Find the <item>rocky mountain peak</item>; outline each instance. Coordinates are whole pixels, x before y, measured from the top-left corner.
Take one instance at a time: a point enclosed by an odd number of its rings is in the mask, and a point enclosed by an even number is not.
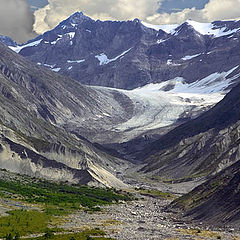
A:
[[[61,33],[63,32],[74,31],[83,23],[86,22],[95,22],[94,20],[87,16],[82,12],[75,12],[75,13],[71,15],[71,16],[59,23],[59,24],[56,28],[49,32],[55,31],[54,30]]]
[[[72,25],[75,24],[77,25],[80,24],[85,21],[94,21],[94,20],[87,16],[82,12],[75,12],[75,13],[70,16],[70,17],[63,21],[58,25],[62,25],[60,26],[70,24]]]
[[[199,34],[192,25],[189,21],[188,21],[184,23],[177,28],[176,27],[174,35],[176,36],[180,36],[189,37],[189,35]]]

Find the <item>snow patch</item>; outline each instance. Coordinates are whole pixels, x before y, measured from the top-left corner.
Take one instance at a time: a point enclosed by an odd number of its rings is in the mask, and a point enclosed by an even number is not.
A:
[[[38,61],[37,65],[42,66],[44,66],[48,68],[52,68],[51,69],[55,67],[56,65],[57,64],[52,65],[48,64],[43,64],[39,62]]]
[[[176,31],[173,31],[179,26],[178,24],[164,25],[155,25],[147,23],[143,21],[140,22],[145,26],[145,27],[153,29],[157,31],[162,30],[167,33],[172,34]]]
[[[190,20],[188,20],[187,23],[192,26],[195,30],[203,35],[214,35],[215,39],[216,38],[233,34],[240,30],[240,28],[235,29],[231,30],[227,30],[227,28],[225,27],[221,28],[217,28],[213,23],[202,23]]]
[[[157,39],[157,44],[160,44],[165,42],[169,39],[162,40],[164,39],[159,39],[158,41]]]
[[[112,59],[109,59],[106,54],[102,53],[100,55],[96,55],[95,58],[97,58],[99,61],[99,65],[105,65],[111,62],[115,61],[126,54],[127,53],[133,48],[131,48],[127,50],[122,53],[116,57]]]
[[[203,53],[199,53],[199,54],[192,55],[188,55],[182,58],[183,61],[184,59],[184,61],[192,59],[201,55]]]
[[[85,62],[85,59],[81,60],[67,60],[67,63],[80,63]]]
[[[58,72],[62,69],[60,68],[53,68],[52,71],[57,72]]]
[[[69,35],[69,36],[71,39],[74,38],[75,34],[75,32],[70,32],[65,35]]]
[[[240,28],[229,30],[225,27],[219,28],[212,23],[202,23],[190,20],[187,20],[186,23],[187,23],[193,27],[196,31],[203,35],[212,35],[216,38],[233,34],[239,31],[240,29]],[[153,25],[142,21],[141,23],[146,27],[149,28],[153,29],[157,31],[162,30],[167,33],[170,34],[175,35],[177,34],[176,29],[177,28],[181,25],[177,24],[165,25]]]
[[[52,65],[47,64],[43,64],[43,66],[50,68],[54,68],[56,64]]]
[[[36,46],[40,44],[42,40],[43,39],[41,39],[24,45],[14,47],[10,46],[8,47],[17,53],[19,53],[23,48]]]

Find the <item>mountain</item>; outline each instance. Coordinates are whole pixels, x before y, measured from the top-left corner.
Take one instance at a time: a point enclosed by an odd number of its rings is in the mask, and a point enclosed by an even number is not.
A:
[[[157,135],[166,127],[173,127],[196,116],[201,112],[209,108],[217,102],[221,100],[232,82],[236,80],[239,68],[235,67],[227,72],[216,73],[198,81],[198,84],[187,84],[183,78],[178,78],[158,84],[150,84],[141,88],[129,91],[99,87],[85,87],[66,77],[60,77],[64,80],[58,92],[59,84],[54,82],[49,76],[49,70],[46,75],[39,74],[39,69],[43,70],[42,66],[31,65],[27,66],[29,62],[24,65],[24,71],[29,82],[21,83],[31,92],[37,94],[40,88],[40,95],[44,94],[45,103],[35,104],[31,107],[31,111],[35,112],[37,107],[37,114],[52,124],[65,129],[69,133],[86,138],[90,141],[102,144],[116,144],[129,141],[137,137],[142,137],[149,133],[150,137]],[[14,77],[12,73],[16,71],[15,68],[22,65],[23,57],[17,64],[11,55],[10,60],[5,64],[6,56],[2,60],[3,62],[1,70],[7,77]],[[42,85],[36,82],[37,86],[32,86],[32,77],[25,73],[33,72],[32,75],[40,77],[46,81]],[[33,100],[31,95],[23,104],[27,105],[29,99]],[[51,77],[56,79],[56,73]],[[23,123],[21,127],[23,130],[25,126]]]
[[[213,226],[226,227],[230,225],[236,228],[239,224],[240,217],[239,212],[239,187],[240,175],[239,171],[240,163],[240,110],[239,112],[240,101],[239,97],[240,91],[240,84],[238,84],[217,104],[212,108],[199,116],[177,127],[161,137],[156,141],[152,142],[139,151],[137,158],[146,159],[143,167],[138,171],[145,176],[167,183],[178,183],[187,182],[193,180],[200,180],[205,182],[180,198],[173,201],[167,209],[180,216],[181,219],[199,224],[199,222],[206,226]]]
[[[65,128],[64,124],[83,119],[91,127],[90,122],[98,114],[102,111],[108,111],[107,106],[113,111],[111,106],[106,105],[105,101],[111,101],[116,109],[118,95],[113,92],[102,92],[86,87],[71,79],[66,78],[40,66],[35,65],[0,43],[0,78],[1,106],[0,110],[1,130],[0,145],[1,143],[0,164],[2,168],[18,173],[60,181],[67,181],[75,183],[85,183],[99,185],[121,187],[125,186],[121,180],[116,177],[117,173],[123,171],[128,165],[128,164],[101,151],[79,134],[72,133]],[[116,121],[118,120],[117,114],[115,114]]]
[[[80,13],[76,13],[52,30],[21,46],[17,46],[7,38],[0,38],[9,48],[0,43],[0,168],[21,174],[63,182],[97,185],[118,188],[126,188],[123,175],[130,169],[135,169],[132,164],[120,158],[124,157],[134,162],[144,161],[138,169],[143,176],[168,182],[180,182],[195,179],[208,180],[188,194],[173,202],[170,208],[182,212],[190,219],[206,221],[210,223],[239,223],[239,168],[240,150],[239,146],[240,132],[240,86],[239,45],[240,21],[234,21],[207,23],[186,22],[181,25],[161,26],[150,25],[137,19],[125,22],[95,21]]]
[[[208,111],[202,114],[198,117],[185,123],[174,129],[153,143],[142,151],[142,157],[147,158],[145,167],[141,170],[152,175],[170,179],[188,179],[206,176],[214,174],[231,165],[239,160],[239,125],[240,115],[239,108],[240,102],[239,97],[240,89],[240,85],[237,85],[226,95],[224,99]]]
[[[182,77],[186,83],[191,83],[207,77],[215,73],[226,72],[238,66],[240,58],[239,50],[240,21],[218,21],[211,23],[200,23],[189,20],[181,25],[169,25],[155,26],[136,19],[132,21],[96,21],[84,15],[83,13],[77,12],[61,23],[55,28],[21,46],[11,47],[17,52],[34,62],[64,75],[69,76],[79,81],[84,84],[98,86],[104,86],[125,89],[134,89],[150,83],[158,83],[178,77]]]

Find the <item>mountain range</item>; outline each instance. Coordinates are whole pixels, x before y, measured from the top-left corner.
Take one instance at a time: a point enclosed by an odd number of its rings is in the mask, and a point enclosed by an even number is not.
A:
[[[7,37],[0,37],[0,71],[1,106],[0,111],[1,128],[0,149],[0,167],[18,173],[52,180],[120,188],[127,188],[124,174],[130,170],[152,180],[177,183],[201,179],[204,183],[171,204],[170,210],[184,212],[187,218],[216,222],[224,218],[226,223],[235,223],[239,222],[238,209],[239,142],[240,44],[240,21],[218,21],[211,23],[198,23],[190,20],[180,25],[167,25],[155,26],[136,19],[132,21],[96,21],[78,12],[61,23],[55,28],[22,45],[18,45]],[[234,202],[229,209],[221,202],[222,198]],[[218,206],[218,211],[214,212],[208,211]]]
[[[132,89],[143,86],[150,83],[158,83],[178,77],[182,77],[188,84],[209,76],[214,73],[222,72],[226,72],[239,65],[239,37],[240,21],[219,21],[211,23],[200,23],[190,20],[180,25],[170,25],[156,26],[148,24],[137,19],[130,21],[96,21],[86,16],[81,12],[77,12],[61,23],[55,28],[21,46],[11,47],[17,52],[34,62],[77,80],[84,84],[98,86],[102,86],[126,89]]]

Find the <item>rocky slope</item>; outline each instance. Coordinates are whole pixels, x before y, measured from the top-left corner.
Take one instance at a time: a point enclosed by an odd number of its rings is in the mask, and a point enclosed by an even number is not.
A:
[[[144,167],[139,171],[154,179],[161,180],[168,183],[177,182],[186,182],[193,179],[208,180],[187,194],[173,202],[168,209],[177,213],[181,213],[185,217],[183,221],[190,221],[194,220],[198,224],[200,222],[206,225],[225,227],[229,225],[237,228],[239,224],[239,176],[240,154],[239,150],[240,132],[240,124],[239,99],[240,85],[236,85],[226,96],[223,100],[218,103],[215,107],[196,118],[174,129],[150,145],[141,152],[142,155],[148,156]]]
[[[240,163],[239,161],[234,164],[218,174],[203,184],[199,186],[189,193],[180,198],[176,200],[170,205],[169,209],[177,210],[184,213],[185,218],[197,221],[197,222],[201,221],[205,224],[210,224],[215,225],[225,226],[229,224],[233,225],[234,227],[238,227],[240,219],[239,213],[240,209],[239,204],[240,197],[239,192],[239,188],[240,176],[239,171]]]
[[[118,171],[128,166],[122,161],[102,152],[78,134],[72,134],[64,129],[64,122],[75,118],[80,119],[89,117],[90,119],[105,108],[100,108],[105,105],[104,100],[108,100],[107,95],[97,91],[83,86],[72,80],[71,87],[67,84],[70,80],[34,64],[19,56],[0,43],[0,76],[1,106],[0,110],[1,128],[1,168],[5,168],[15,172],[65,181],[86,183],[101,184],[108,186],[116,185],[116,187],[125,186],[122,182],[115,177]],[[109,92],[109,97],[113,103],[117,108],[117,101],[113,92]],[[117,121],[121,122],[123,117],[116,114],[114,116]],[[112,106],[108,107],[112,112]]]
[[[93,20],[82,13],[77,12],[61,23],[54,29],[30,41],[24,45],[11,48],[36,63],[73,78],[87,85],[95,85],[126,89],[132,89],[143,86],[149,83],[155,83],[181,77],[188,83],[202,79],[214,73],[222,72],[226,72],[235,67],[239,64],[240,57],[239,53],[240,49],[239,45],[240,21],[219,21],[211,23],[199,23],[192,21],[188,21],[180,25],[174,25],[156,26],[144,23],[137,19],[132,21],[118,22]]]

